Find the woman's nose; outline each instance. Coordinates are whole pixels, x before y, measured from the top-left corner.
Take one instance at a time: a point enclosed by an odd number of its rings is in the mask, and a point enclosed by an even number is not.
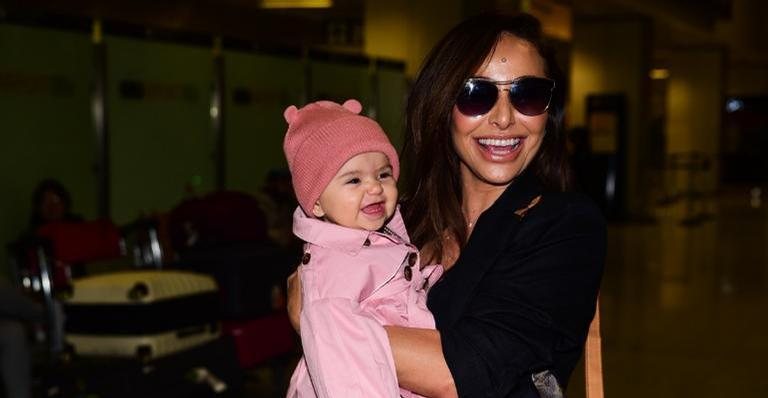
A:
[[[489,122],[497,128],[501,130],[505,130],[511,125],[515,123],[515,111],[509,97],[509,89],[503,89],[499,88],[499,97],[496,102],[496,103],[489,113]]]

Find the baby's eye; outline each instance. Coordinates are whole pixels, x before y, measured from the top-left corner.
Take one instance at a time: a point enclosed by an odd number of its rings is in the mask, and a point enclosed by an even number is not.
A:
[[[359,184],[361,182],[360,178],[354,177],[356,178],[352,178],[347,181],[346,184]]]
[[[384,179],[392,177],[392,172],[390,171],[384,171],[380,173],[379,177],[380,179]]]

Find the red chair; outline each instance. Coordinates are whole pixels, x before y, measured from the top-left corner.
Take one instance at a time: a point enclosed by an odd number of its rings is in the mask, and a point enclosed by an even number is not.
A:
[[[53,263],[53,281],[54,287],[63,287],[70,283],[73,273],[72,267],[81,268],[84,264],[97,261],[119,258],[125,256],[125,250],[119,229],[111,221],[102,219],[88,222],[62,222],[50,223],[40,227],[37,232],[38,237],[50,242],[51,256]],[[78,276],[84,274],[84,270],[79,269],[74,274]]]

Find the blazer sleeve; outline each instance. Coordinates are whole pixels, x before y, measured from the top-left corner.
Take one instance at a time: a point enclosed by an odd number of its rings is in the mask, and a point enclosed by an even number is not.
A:
[[[318,397],[322,398],[337,397],[359,397],[392,398],[399,397],[399,389],[389,341],[386,332],[379,322],[360,309],[360,305],[354,300],[343,297],[327,297],[308,301],[305,294],[305,302],[301,315],[301,337],[305,359],[311,380]],[[304,289],[312,289],[311,273],[304,273],[302,280]]]
[[[483,278],[465,310],[455,323],[440,329],[444,354],[455,381],[460,397],[507,397],[526,387],[520,384],[529,382],[531,373],[547,369],[554,373],[561,385],[565,384],[581,352],[594,311],[605,255],[605,225],[601,214],[587,199],[568,202],[559,207],[557,199],[549,202],[558,206],[536,206],[525,216],[515,238],[511,239]]]

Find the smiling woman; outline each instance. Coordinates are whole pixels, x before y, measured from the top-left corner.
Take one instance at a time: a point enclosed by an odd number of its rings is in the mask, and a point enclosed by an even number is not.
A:
[[[528,15],[483,14],[464,21],[445,36],[430,53],[412,89],[407,108],[407,129],[403,163],[408,165],[403,204],[405,220],[415,244],[422,248],[422,258],[448,268],[443,277],[430,291],[428,303],[436,321],[437,331],[422,331],[400,327],[387,327],[401,385],[429,396],[557,397],[561,394],[582,351],[595,306],[605,255],[605,223],[599,211],[586,197],[569,192],[569,172],[566,161],[564,137],[560,129],[565,84],[554,57],[542,37],[539,21]]]
[[[466,171],[482,179],[483,173],[500,172],[509,174],[499,176],[502,190],[505,186],[504,179],[518,174],[532,162],[532,171],[547,189],[562,191],[570,186],[570,178],[561,126],[564,101],[564,78],[553,53],[543,39],[538,21],[529,15],[507,16],[492,14],[484,14],[469,19],[454,29],[430,53],[412,90],[407,109],[407,138],[403,152],[404,161],[412,172],[405,175],[404,202],[415,204],[405,208],[405,218],[411,221],[412,235],[418,244],[429,245],[438,260],[441,256],[444,244],[441,238],[446,230],[460,242],[467,241],[467,222],[477,218],[488,204],[473,205],[463,199],[462,184],[473,179],[463,180]],[[519,140],[513,151],[519,159],[514,162],[517,172],[489,161],[490,170],[473,168],[484,152],[492,157],[493,139]],[[411,220],[409,208],[417,212]],[[423,210],[432,212],[423,218]],[[427,206],[439,202],[440,206]]]

